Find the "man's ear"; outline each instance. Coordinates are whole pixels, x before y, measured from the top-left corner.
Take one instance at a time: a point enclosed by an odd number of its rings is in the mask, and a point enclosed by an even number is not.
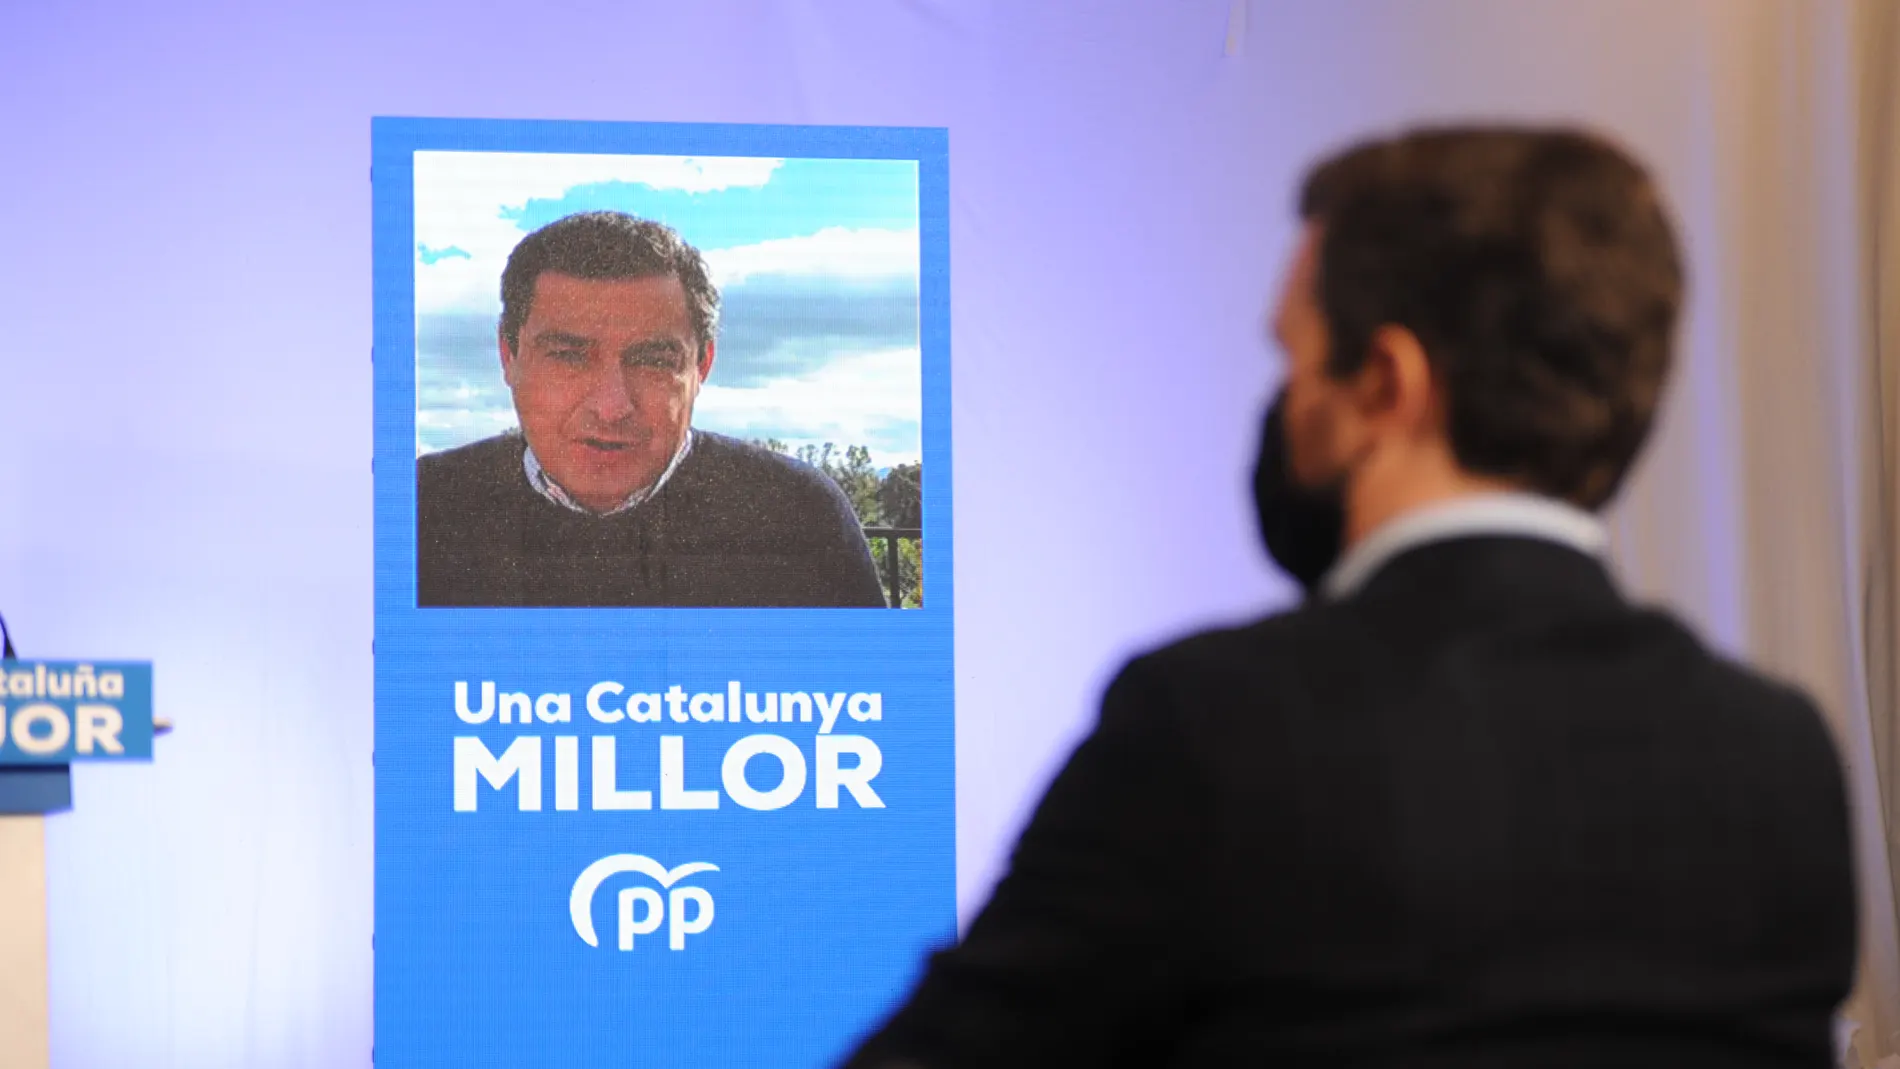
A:
[[[1435,401],[1435,377],[1423,345],[1410,329],[1396,325],[1386,325],[1376,329],[1369,340],[1367,357],[1356,384],[1355,393],[1363,411],[1369,418],[1391,423],[1415,432],[1432,423]]]
[[[698,375],[702,385],[709,376],[714,364],[716,352],[716,343],[709,339],[704,344],[698,366]]]
[[[511,389],[514,385],[515,359],[514,347],[510,345],[504,329],[498,327],[497,334],[498,350],[504,381]]]

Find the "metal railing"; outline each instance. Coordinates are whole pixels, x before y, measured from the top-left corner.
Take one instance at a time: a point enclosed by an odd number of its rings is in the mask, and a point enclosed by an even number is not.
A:
[[[902,527],[865,526],[862,531],[867,540],[883,540],[882,569],[888,604],[892,608],[903,608],[900,543],[904,541],[916,541],[921,543],[922,528]],[[921,553],[916,581],[921,605]]]

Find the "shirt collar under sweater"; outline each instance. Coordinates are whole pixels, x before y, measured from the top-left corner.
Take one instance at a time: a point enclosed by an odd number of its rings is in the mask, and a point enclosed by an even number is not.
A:
[[[578,503],[546,473],[531,447],[524,444],[523,465],[529,485],[544,499],[569,510],[591,516],[606,517],[623,513],[645,503],[660,492],[690,453],[693,445],[694,433],[689,429],[675,455],[654,483],[643,489],[636,491],[618,505],[604,512],[596,512]]]

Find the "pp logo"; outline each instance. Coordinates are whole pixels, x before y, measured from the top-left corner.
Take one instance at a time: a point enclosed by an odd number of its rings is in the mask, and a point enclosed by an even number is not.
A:
[[[601,859],[588,866],[574,883],[570,897],[570,917],[577,935],[590,946],[599,946],[592,916],[592,900],[601,883],[615,875],[631,872],[649,877],[662,888],[671,888],[666,901],[652,887],[634,886],[618,892],[618,948],[622,951],[633,951],[636,936],[652,934],[670,917],[668,932],[670,950],[684,950],[686,937],[706,932],[714,920],[713,897],[701,887],[673,887],[681,879],[701,872],[718,871],[717,866],[702,862],[686,863],[670,871],[652,858],[631,854],[616,854]]]

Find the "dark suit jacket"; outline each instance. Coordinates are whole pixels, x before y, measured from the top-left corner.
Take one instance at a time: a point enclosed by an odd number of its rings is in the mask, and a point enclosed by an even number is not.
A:
[[[1595,560],[1547,541],[1490,535],[1430,544],[1399,555],[1352,597],[1193,638],[1132,662],[1107,691],[1099,724],[1054,782],[1022,837],[1007,874],[959,947],[936,956],[908,1004],[858,1053],[851,1066],[1036,1066],[1593,1067],[1677,1069],[1831,1065],[1831,1013],[1849,990],[1856,953],[1855,904],[1843,779],[1827,729],[1806,697],[1715,656],[1672,617],[1627,604]]]

